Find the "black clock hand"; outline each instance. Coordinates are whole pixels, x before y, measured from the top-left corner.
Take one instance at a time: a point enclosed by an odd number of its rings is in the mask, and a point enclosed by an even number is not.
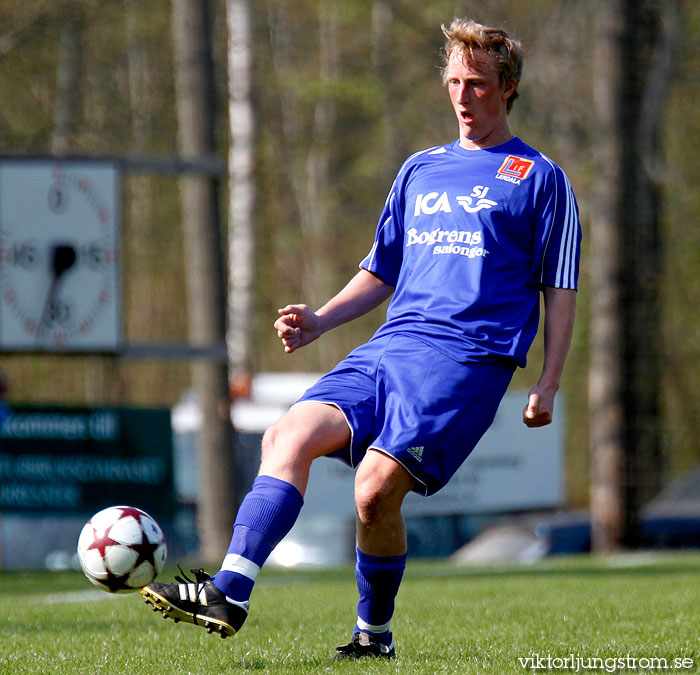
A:
[[[47,298],[43,308],[37,332],[37,340],[41,339],[44,335],[46,329],[51,325],[51,309],[55,295],[64,274],[73,267],[77,259],[76,251],[74,246],[67,244],[56,244],[52,246],[50,255],[52,279]]]

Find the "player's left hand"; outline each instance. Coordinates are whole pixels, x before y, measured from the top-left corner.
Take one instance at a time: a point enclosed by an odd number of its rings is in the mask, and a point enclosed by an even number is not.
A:
[[[523,421],[528,427],[533,428],[544,426],[550,424],[552,420],[554,405],[554,398],[557,391],[546,387],[537,385],[530,390],[528,397],[528,402],[523,411]]]
[[[290,304],[278,310],[280,316],[274,324],[279,338],[281,339],[286,353],[290,353],[318,338],[323,333],[319,316],[304,304]]]

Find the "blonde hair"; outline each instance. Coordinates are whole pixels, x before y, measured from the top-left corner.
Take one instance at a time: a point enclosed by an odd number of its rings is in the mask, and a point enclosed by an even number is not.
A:
[[[521,43],[517,40],[510,37],[507,32],[501,29],[480,24],[470,19],[454,18],[449,27],[441,26],[446,39],[442,55],[443,56],[442,79],[446,83],[446,72],[450,56],[455,52],[472,65],[476,62],[475,51],[479,50],[493,55],[499,75],[499,81],[502,87],[512,81],[515,82],[515,88],[507,102],[507,111],[510,111],[515,100],[519,95],[517,89],[522,72],[523,53]]]

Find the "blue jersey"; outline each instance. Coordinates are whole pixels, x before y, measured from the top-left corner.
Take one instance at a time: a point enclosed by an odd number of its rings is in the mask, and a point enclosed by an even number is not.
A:
[[[397,333],[411,335],[461,363],[508,358],[521,367],[539,326],[539,293],[543,286],[577,290],[581,235],[576,201],[567,177],[555,163],[515,137],[505,144],[482,150],[468,151],[457,142],[417,153],[405,161],[393,185],[378,224],[374,244],[360,265],[396,288],[385,321],[374,337]]]

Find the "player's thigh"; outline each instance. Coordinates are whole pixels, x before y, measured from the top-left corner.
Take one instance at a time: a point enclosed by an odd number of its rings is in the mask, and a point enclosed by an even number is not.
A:
[[[346,446],[350,439],[350,431],[346,418],[340,410],[333,405],[312,401],[300,401],[289,410],[265,432],[262,445],[262,462],[280,460],[297,460],[309,462],[318,457],[322,456]]]

